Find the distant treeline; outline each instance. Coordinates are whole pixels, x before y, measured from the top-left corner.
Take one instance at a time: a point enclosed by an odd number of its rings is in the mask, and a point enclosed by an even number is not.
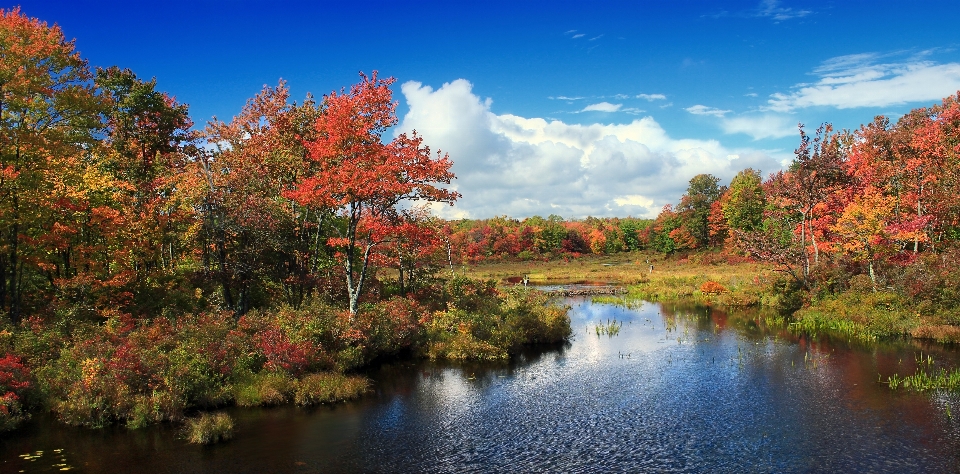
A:
[[[765,178],[756,169],[744,169],[724,186],[717,177],[707,174],[694,176],[676,206],[667,205],[655,219],[615,218],[591,218],[569,221],[557,216],[519,220],[505,218],[453,221],[448,226],[454,254],[466,261],[512,258],[528,259],[647,250],[665,253],[699,250],[715,250],[773,263],[801,287],[842,290],[850,279],[861,274],[871,287],[901,287],[908,274],[919,282],[908,291],[941,299],[946,283],[956,271],[933,271],[944,266],[960,237],[960,93],[932,106],[913,110],[894,123],[882,115],[856,130],[835,131],[829,124],[821,125],[812,136],[800,125],[800,143],[790,166]]]

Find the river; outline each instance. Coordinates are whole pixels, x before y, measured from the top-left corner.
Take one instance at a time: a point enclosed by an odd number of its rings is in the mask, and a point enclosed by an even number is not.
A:
[[[731,472],[960,472],[960,412],[960,397],[949,393],[919,394],[892,389],[880,382],[893,373],[911,374],[920,356],[948,366],[960,366],[960,356],[950,347],[908,341],[869,345],[819,338],[798,337],[781,328],[767,328],[757,314],[645,303],[624,307],[570,298],[574,336],[568,345],[530,350],[507,365],[448,365],[406,361],[371,369],[375,391],[357,402],[308,410],[294,407],[230,410],[237,422],[234,440],[210,447],[192,446],[179,438],[176,427],[163,426],[134,431],[120,427],[98,430],[65,427],[42,415],[23,429],[0,437],[0,471],[10,472],[132,472],[179,473],[208,472]],[[596,325],[615,320],[621,324],[619,333],[597,335]]]

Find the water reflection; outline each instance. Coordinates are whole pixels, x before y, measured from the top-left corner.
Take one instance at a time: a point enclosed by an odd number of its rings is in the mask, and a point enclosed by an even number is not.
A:
[[[585,299],[568,299],[575,336],[568,345],[530,350],[506,365],[450,365],[408,362],[385,365],[373,371],[375,393],[355,403],[309,410],[291,408],[233,411],[239,425],[235,441],[208,448],[194,447],[177,438],[173,429],[161,427],[132,432],[121,429],[94,431],[71,429],[43,420],[1,440],[2,470],[40,472],[56,468],[17,456],[38,450],[64,449],[65,459],[80,472],[619,472],[953,472],[960,466],[960,426],[945,410],[960,413],[956,398],[950,394],[922,395],[892,391],[880,382],[893,373],[912,373],[921,350],[943,364],[959,365],[960,361],[951,348],[908,341],[868,346],[823,337],[814,339],[765,324],[769,315],[756,312],[728,313],[711,308],[639,303],[619,306],[594,304]],[[594,326],[612,319],[623,323],[617,335],[597,335]]]

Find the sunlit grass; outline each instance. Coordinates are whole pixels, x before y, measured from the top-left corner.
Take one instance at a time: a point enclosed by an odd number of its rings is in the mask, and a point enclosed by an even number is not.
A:
[[[188,419],[186,424],[185,431],[186,439],[193,444],[212,444],[231,439],[233,435],[234,422],[230,415],[222,412],[216,413],[203,413],[199,417]]]
[[[458,267],[457,271],[471,277],[501,281],[507,278],[527,275],[531,284],[545,284],[584,281],[592,281],[621,284],[629,288],[625,298],[652,301],[691,300],[696,302],[724,306],[752,306],[763,304],[765,284],[775,276],[769,266],[755,263],[715,264],[701,263],[702,255],[689,258],[667,258],[657,253],[634,252],[604,256],[584,256],[575,260],[542,262],[500,262]],[[727,290],[720,294],[705,294],[699,290],[708,281],[716,282]]]

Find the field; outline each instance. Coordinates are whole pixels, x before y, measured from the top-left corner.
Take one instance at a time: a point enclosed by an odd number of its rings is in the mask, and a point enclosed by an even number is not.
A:
[[[627,288],[631,296],[655,301],[690,297],[706,302],[733,306],[766,305],[777,303],[768,297],[764,300],[764,291],[778,276],[769,265],[753,263],[730,263],[710,253],[694,255],[687,258],[665,258],[660,254],[635,252],[603,256],[587,256],[574,260],[485,263],[458,267],[457,272],[472,278],[495,280],[503,285],[514,284],[526,274],[531,284],[542,284],[576,282],[601,282],[621,285]],[[706,282],[716,282],[716,286],[704,288]]]

